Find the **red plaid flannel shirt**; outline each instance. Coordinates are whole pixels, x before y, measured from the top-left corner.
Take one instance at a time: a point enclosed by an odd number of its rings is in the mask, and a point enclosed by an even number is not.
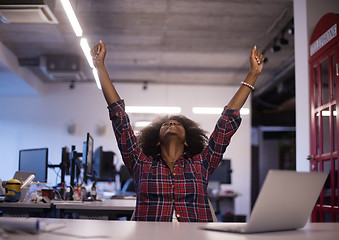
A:
[[[129,118],[124,109],[125,108],[124,101],[122,100],[112,104],[108,107],[114,131],[123,160],[133,178],[137,195],[137,200],[135,212],[135,220],[142,221],[172,221],[173,211],[175,210],[178,221],[187,222],[202,222],[213,221],[208,201],[207,192],[208,181],[211,175],[222,159],[231,138],[238,128],[241,121],[240,115],[238,110],[232,110],[226,107],[218,121],[214,130],[209,139],[208,146],[199,154],[191,158],[185,153],[175,162],[173,175],[165,162],[160,155],[155,158],[144,155],[139,146],[130,124]]]

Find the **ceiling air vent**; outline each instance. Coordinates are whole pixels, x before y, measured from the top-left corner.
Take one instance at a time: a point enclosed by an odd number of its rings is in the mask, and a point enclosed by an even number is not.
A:
[[[44,74],[48,77],[50,81],[55,82],[83,81],[85,79],[85,75],[82,70],[82,63],[81,58],[77,55],[45,55],[40,57],[40,68]]]
[[[44,23],[57,24],[58,22],[56,18],[48,6],[49,5],[35,5],[31,4],[29,5],[0,5],[0,20],[4,23]]]

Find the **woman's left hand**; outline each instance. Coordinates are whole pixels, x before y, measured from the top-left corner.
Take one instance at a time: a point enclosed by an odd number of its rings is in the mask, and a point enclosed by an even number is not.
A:
[[[259,75],[261,72],[263,68],[263,63],[264,59],[265,59],[263,55],[258,51],[256,46],[254,46],[252,50],[250,55],[251,71],[252,72]]]

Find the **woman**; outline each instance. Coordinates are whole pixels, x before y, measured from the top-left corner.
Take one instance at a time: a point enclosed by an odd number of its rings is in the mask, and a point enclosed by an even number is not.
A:
[[[112,83],[104,63],[106,48],[101,40],[91,51],[94,65],[97,69],[104,96],[107,102],[110,116],[114,131],[123,160],[133,178],[137,195],[137,199],[134,220],[141,221],[170,221],[174,219],[181,222],[204,222],[213,221],[208,201],[207,192],[208,181],[213,172],[220,162],[232,136],[239,127],[241,120],[239,112],[250,93],[257,78],[262,71],[264,58],[254,46],[250,55],[251,68],[245,80],[241,85],[239,89],[225,108],[216,125],[215,129],[208,140],[208,144],[205,148],[206,138],[203,131],[192,121],[182,116],[173,116],[154,123],[141,134],[138,141],[134,134],[130,124],[128,116],[124,110],[125,106]],[[191,136],[195,134],[198,138]]]

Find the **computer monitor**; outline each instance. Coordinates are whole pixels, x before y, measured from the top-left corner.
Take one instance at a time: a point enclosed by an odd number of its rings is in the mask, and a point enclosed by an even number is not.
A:
[[[116,167],[115,169],[114,161],[115,153],[111,151],[103,151],[103,147],[99,146],[94,152],[93,161],[93,173],[95,180],[102,181],[106,181],[113,180],[114,182],[116,171]]]
[[[231,160],[229,159],[223,159],[219,165],[215,170],[212,175],[210,179],[210,181],[213,181],[221,183],[231,184],[231,175],[232,171],[231,166]]]
[[[37,182],[47,182],[48,157],[48,148],[41,148],[37,149],[28,149],[20,150],[19,153],[19,171],[24,171],[33,172],[35,173],[35,177],[34,181]]]
[[[61,172],[61,182],[65,182],[65,177],[66,175],[70,175],[71,162],[70,157],[70,152],[67,146],[62,148],[61,158],[61,162],[60,166]]]
[[[88,132],[87,134],[87,138],[85,142],[83,144],[83,151],[82,156],[84,168],[84,182],[87,183],[87,180],[93,178],[93,146],[94,142],[92,137]]]

